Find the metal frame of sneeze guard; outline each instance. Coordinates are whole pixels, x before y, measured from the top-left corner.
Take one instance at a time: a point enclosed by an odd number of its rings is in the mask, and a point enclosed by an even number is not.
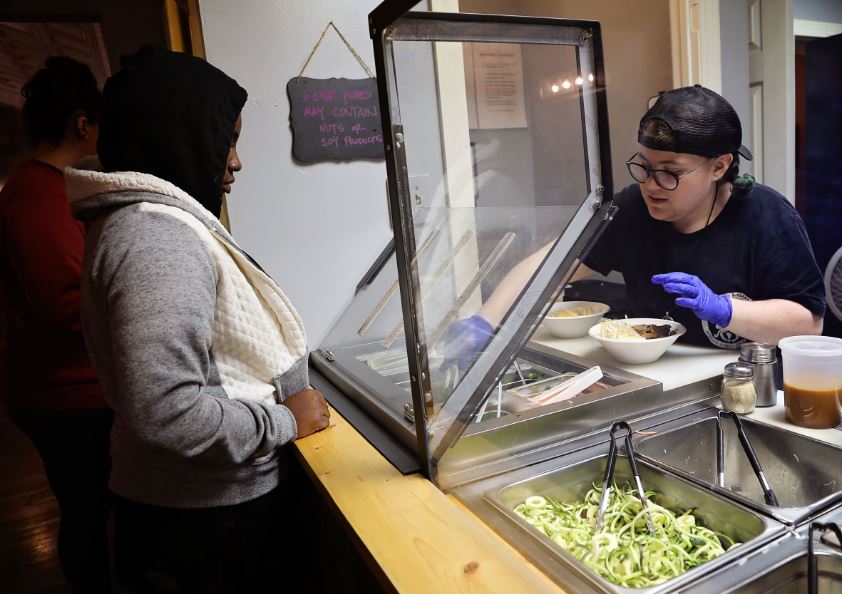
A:
[[[539,315],[549,307],[572,268],[613,215],[610,157],[600,29],[596,22],[541,18],[450,13],[408,12],[418,2],[405,0],[386,0],[369,15],[370,32],[373,40],[388,179],[389,197],[409,367],[419,462],[426,475],[438,484],[438,463],[464,431],[468,417],[477,411],[488,392],[536,328]],[[521,293],[497,333],[433,418],[431,383],[421,312],[416,299],[420,285],[404,135],[399,104],[393,45],[396,41],[451,41],[565,45],[575,47],[579,66],[593,72],[596,82],[592,91],[579,90],[588,195],[551,249],[541,266]],[[501,25],[505,25],[505,36],[501,36]]]

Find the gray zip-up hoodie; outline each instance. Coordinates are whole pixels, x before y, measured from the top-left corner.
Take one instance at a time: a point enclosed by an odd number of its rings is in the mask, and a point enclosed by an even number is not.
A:
[[[109,487],[119,495],[142,503],[173,507],[204,507],[237,504],[265,494],[279,483],[279,448],[297,436],[296,422],[290,410],[280,403],[285,397],[307,387],[306,338],[299,318],[278,287],[243,253],[216,218],[178,187],[147,173],[103,173],[78,167],[64,170],[73,215],[90,222],[83,265],[82,294],[83,326],[91,357],[115,416],[111,439],[112,471]]]

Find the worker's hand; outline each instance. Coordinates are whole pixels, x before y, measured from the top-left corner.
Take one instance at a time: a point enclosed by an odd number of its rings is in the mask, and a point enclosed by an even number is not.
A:
[[[328,427],[330,415],[326,400],[318,390],[307,388],[287,397],[283,402],[292,412],[296,420],[298,431],[296,439],[302,438]]]
[[[468,318],[458,320],[449,327],[444,338],[444,361],[441,368],[445,369],[456,364],[461,372],[476,360],[484,346],[489,342],[495,330],[488,321],[481,315],[477,314]]]
[[[725,328],[730,324],[732,315],[732,304],[729,297],[715,294],[696,276],[678,272],[662,274],[652,276],[652,283],[662,285],[665,291],[680,296],[674,301],[677,305],[691,309],[698,318],[715,324],[720,327]]]

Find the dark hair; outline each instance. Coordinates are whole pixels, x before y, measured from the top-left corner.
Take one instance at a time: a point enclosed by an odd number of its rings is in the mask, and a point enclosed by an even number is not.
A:
[[[33,78],[22,87],[21,94],[25,100],[22,113],[24,123],[31,142],[35,145],[47,142],[54,146],[59,145],[64,139],[71,120],[83,114],[93,125],[98,122],[101,110],[102,96],[97,87],[97,82],[88,66],[70,58],[59,56],[47,57],[44,68],[37,72]]]
[[[733,159],[728,169],[724,175],[722,179],[727,182],[734,183],[739,175],[740,159],[740,155],[737,153],[732,153]]]

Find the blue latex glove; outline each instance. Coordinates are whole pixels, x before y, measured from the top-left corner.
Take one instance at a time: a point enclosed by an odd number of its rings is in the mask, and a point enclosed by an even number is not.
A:
[[[477,314],[468,318],[458,320],[449,326],[444,339],[444,361],[442,365],[442,370],[457,363],[461,372],[476,360],[484,346],[489,342],[495,330],[488,321],[480,315]]]
[[[678,272],[655,275],[651,279],[654,284],[662,285],[664,290],[669,293],[679,295],[675,301],[677,305],[691,309],[698,318],[713,323],[722,328],[727,327],[732,317],[732,304],[729,297],[716,294],[710,289],[696,276]]]

